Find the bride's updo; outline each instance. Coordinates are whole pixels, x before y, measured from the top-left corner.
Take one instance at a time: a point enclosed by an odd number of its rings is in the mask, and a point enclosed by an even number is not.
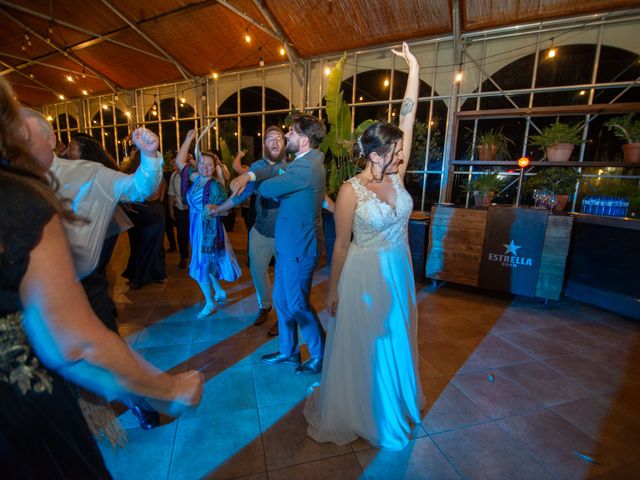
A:
[[[388,123],[374,123],[367,128],[354,144],[354,152],[356,156],[365,159],[365,161],[371,161],[370,155],[374,152],[383,158],[403,137],[403,132],[395,125]],[[385,171],[388,165],[385,165],[379,179],[374,177],[375,181],[381,181]]]

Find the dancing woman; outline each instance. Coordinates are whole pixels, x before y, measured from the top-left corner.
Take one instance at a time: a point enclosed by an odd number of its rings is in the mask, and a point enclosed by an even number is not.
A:
[[[215,153],[203,152],[197,159],[197,172],[190,174],[190,180],[193,182],[187,194],[190,216],[190,237],[192,252],[189,274],[198,282],[205,298],[205,305],[198,314],[198,318],[204,318],[216,312],[216,302],[222,303],[226,301],[227,295],[218,280],[233,281],[240,277],[241,271],[220,218],[212,214],[210,207],[223,203],[227,197],[226,190],[220,180],[215,177]],[[195,130],[190,130],[176,157],[176,164],[181,173],[187,165],[188,148],[195,137]]]
[[[407,445],[412,426],[420,421],[419,413],[424,404],[417,366],[417,313],[415,288],[408,242],[407,228],[413,200],[403,186],[403,179],[410,153],[416,111],[419,82],[419,64],[404,42],[402,51],[391,51],[406,60],[409,66],[409,76],[400,114],[399,127],[388,123],[377,123],[369,127],[356,142],[356,153],[367,161],[364,170],[342,185],[335,206],[336,237],[325,308],[336,318],[329,322],[322,380],[319,388],[312,393],[305,405],[304,414],[309,424],[308,433],[315,441],[345,444],[361,437],[377,448],[399,451]]]

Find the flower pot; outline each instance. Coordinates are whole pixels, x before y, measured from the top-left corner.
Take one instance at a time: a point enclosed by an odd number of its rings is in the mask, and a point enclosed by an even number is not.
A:
[[[556,162],[564,162],[569,161],[570,158],[575,145],[568,143],[559,144],[547,147],[547,157],[549,161]]]
[[[556,203],[553,209],[554,211],[561,212],[565,209],[568,202],[569,196],[570,195],[562,194],[557,194],[556,193],[555,198]]]
[[[473,194],[474,202],[475,206],[482,207],[487,207],[490,205],[493,198],[495,194],[494,192],[482,192],[474,191]]]
[[[493,144],[489,145],[485,144],[477,145],[478,153],[478,159],[481,161],[490,161],[496,159],[498,149],[498,145]]]
[[[624,157],[624,162],[635,163],[640,162],[640,143],[627,143],[623,145]]]

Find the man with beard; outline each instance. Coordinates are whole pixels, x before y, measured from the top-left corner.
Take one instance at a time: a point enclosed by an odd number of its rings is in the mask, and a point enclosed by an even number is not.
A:
[[[217,214],[222,214],[243,202],[255,193],[256,197],[255,207],[256,213],[255,222],[249,233],[249,247],[250,269],[256,293],[259,309],[253,325],[260,325],[266,321],[272,309],[272,287],[268,273],[269,265],[275,254],[275,242],[274,238],[276,218],[280,201],[261,196],[258,192],[259,182],[251,182],[241,194],[229,198],[215,210]],[[260,171],[264,178],[271,178],[286,170],[287,166],[285,158],[285,138],[283,132],[276,126],[270,126],[266,130],[264,138],[265,153],[263,158],[253,163],[249,171],[253,172]],[[268,331],[269,335],[274,336],[278,334],[278,327],[277,323]]]
[[[281,201],[275,225],[275,246],[277,258],[275,272],[274,300],[277,311],[280,340],[280,351],[262,356],[262,364],[293,364],[298,365],[295,371],[297,375],[313,375],[321,372],[324,349],[324,336],[316,313],[309,300],[313,273],[321,252],[322,227],[321,210],[325,192],[325,179],[324,156],[317,148],[326,134],[326,128],[318,118],[308,115],[296,115],[286,135],[287,142],[286,151],[296,156],[285,172],[267,180],[265,169],[258,169],[238,177],[232,187],[233,193],[240,193],[246,184],[253,179],[262,182],[258,188],[259,195]],[[298,325],[305,338],[311,358],[301,365],[298,344]]]

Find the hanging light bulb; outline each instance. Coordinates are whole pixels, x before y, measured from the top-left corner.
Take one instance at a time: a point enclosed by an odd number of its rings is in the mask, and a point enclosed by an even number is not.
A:
[[[259,65],[260,67],[264,67],[265,64],[264,59],[261,55],[259,58]]]
[[[325,67],[324,72],[325,76],[329,76],[329,75],[331,71],[332,70],[328,67]]]
[[[462,81],[463,77],[463,73],[461,72],[457,72],[454,78],[456,83],[460,83]]]
[[[104,110],[109,110],[109,106],[107,104],[103,104],[102,107]]]
[[[282,56],[284,56],[286,52],[284,48],[285,47],[281,47],[279,51],[279,54]]]
[[[59,94],[58,98],[61,100],[64,100],[65,98],[66,97],[62,94]]]
[[[218,73],[214,72],[212,76],[213,78],[214,79],[218,79]]]
[[[86,75],[84,65],[83,68],[81,76],[84,80],[86,77]]]
[[[551,45],[547,55],[547,58],[553,58],[555,57],[557,52],[556,49],[555,47],[554,49],[554,40],[552,37],[551,41]]]
[[[26,51],[27,48],[26,47],[24,43],[21,44],[21,49],[23,52]]]
[[[66,80],[70,82],[73,82],[74,80],[73,76],[71,74],[67,74],[66,76]]]
[[[187,103],[186,102],[186,100],[184,96],[181,96],[180,99],[179,98],[181,104]]]
[[[47,115],[47,117],[46,117],[49,122],[52,122],[53,121],[53,117],[51,115]]]
[[[246,43],[249,44],[251,43],[251,38],[249,34],[247,33],[246,33],[244,38]]]
[[[389,79],[385,78],[383,83],[384,85],[384,87],[389,87],[390,84]]]
[[[88,92],[85,88],[84,90],[83,88],[82,93],[84,96],[88,96],[89,93]]]

